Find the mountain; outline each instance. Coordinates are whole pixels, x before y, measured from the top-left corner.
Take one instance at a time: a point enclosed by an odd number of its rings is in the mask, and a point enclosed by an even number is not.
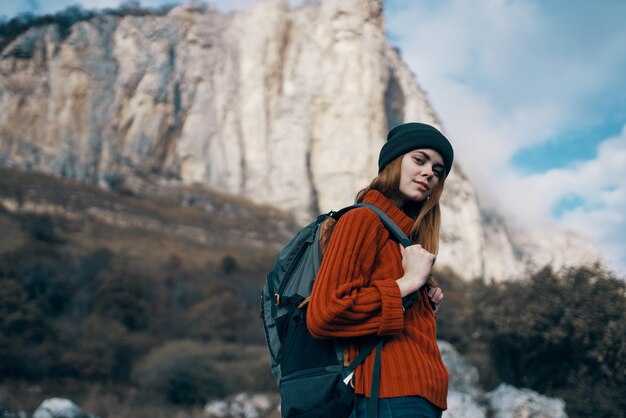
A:
[[[0,53],[0,165],[13,169],[35,170],[111,189],[147,195],[160,187],[169,189],[197,184],[289,212],[301,225],[319,212],[350,205],[355,195],[376,173],[377,156],[388,128],[404,121],[422,121],[444,129],[423,88],[385,36],[382,0],[321,1],[290,9],[282,0],[265,0],[247,10],[227,15],[195,5],[178,6],[165,15],[128,15],[102,14],[64,29],[58,24],[34,26],[6,45]],[[511,228],[502,217],[478,201],[474,187],[464,172],[462,154],[448,179],[442,205],[443,227],[438,266],[450,268],[464,279],[510,280],[548,265],[557,268],[602,261],[599,251],[586,241],[561,231],[544,234]]]

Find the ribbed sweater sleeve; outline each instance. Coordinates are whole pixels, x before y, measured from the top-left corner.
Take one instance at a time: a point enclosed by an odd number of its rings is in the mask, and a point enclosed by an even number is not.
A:
[[[318,275],[314,283],[306,316],[308,328],[312,335],[319,338],[330,337],[353,337],[371,334],[386,335],[402,333],[404,320],[401,295],[396,281],[399,277],[372,278],[371,274],[377,255],[378,246],[386,240],[388,235],[384,226],[375,213],[366,208],[358,208],[350,211],[342,216],[336,225],[323,258]]]

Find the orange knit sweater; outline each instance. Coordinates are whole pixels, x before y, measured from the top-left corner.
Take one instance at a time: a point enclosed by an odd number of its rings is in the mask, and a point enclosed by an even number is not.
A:
[[[398,245],[373,211],[367,208],[356,208],[344,214],[336,224],[323,258],[318,276],[314,284],[307,312],[307,325],[313,336],[320,338],[345,337],[350,359],[355,359],[360,346],[374,336],[387,336],[381,356],[381,375],[379,396],[383,398],[418,395],[425,398],[442,409],[447,407],[448,374],[441,357],[436,340],[436,321],[425,290],[420,290],[419,297],[407,311],[403,312],[402,301],[396,280],[403,276],[402,261]],[[378,191],[373,190],[367,193],[363,201],[375,205],[387,213],[396,224],[408,235],[413,223],[409,217]],[[354,380],[356,392],[369,397],[375,349],[355,372]]]

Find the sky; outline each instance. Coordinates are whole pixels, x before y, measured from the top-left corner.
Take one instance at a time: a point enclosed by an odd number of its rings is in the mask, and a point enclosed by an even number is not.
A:
[[[403,59],[416,75],[418,82],[427,92],[455,149],[455,154],[472,181],[482,201],[497,209],[517,226],[556,224],[587,237],[602,250],[610,267],[626,276],[626,23],[626,0],[608,0],[384,0],[386,32],[391,43],[400,49]],[[52,13],[77,3],[88,9],[119,6],[119,0],[27,0],[16,2],[3,1],[0,5],[0,15],[9,18],[21,12]],[[207,2],[225,12],[247,7],[256,0],[218,0]],[[141,0],[143,6],[154,6],[171,2],[166,0]]]

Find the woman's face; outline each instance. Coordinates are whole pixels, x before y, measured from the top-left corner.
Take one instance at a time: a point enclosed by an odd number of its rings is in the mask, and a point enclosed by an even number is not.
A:
[[[421,202],[427,199],[432,193],[437,184],[442,180],[445,175],[445,168],[442,157],[437,151],[428,148],[412,150],[405,154],[402,160],[399,190],[404,198],[416,202]]]

